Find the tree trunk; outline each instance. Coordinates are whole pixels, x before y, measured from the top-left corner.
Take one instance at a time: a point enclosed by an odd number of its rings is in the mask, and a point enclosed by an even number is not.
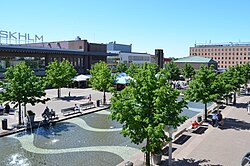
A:
[[[105,90],[103,90],[104,94],[103,99],[103,104],[106,104],[106,97]]]
[[[21,125],[22,125],[22,115],[21,108],[21,104],[22,103],[18,102],[19,109],[18,118],[18,124]]]
[[[227,96],[225,100],[226,104],[227,105],[230,103],[228,102],[229,98]]]
[[[234,91],[234,97],[233,104],[236,104],[236,91]]]
[[[146,166],[150,166],[150,153],[148,152],[146,152]],[[146,146],[147,147],[149,143],[149,139],[147,137],[147,141]]]
[[[24,103],[24,117],[28,116],[27,115],[26,107],[26,103]]]
[[[58,98],[62,97],[61,96],[61,92],[59,87],[58,89]]]
[[[205,119],[204,119],[206,123],[207,119],[207,103],[203,103],[205,104]]]

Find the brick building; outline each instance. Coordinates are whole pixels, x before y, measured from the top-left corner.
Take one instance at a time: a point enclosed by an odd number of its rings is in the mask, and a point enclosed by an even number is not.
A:
[[[210,58],[218,62],[218,68],[226,69],[237,64],[245,64],[250,62],[250,43],[237,43],[229,42],[231,43],[221,44],[195,44],[195,46],[194,47],[190,47],[189,54],[191,56],[201,56],[206,58]]]

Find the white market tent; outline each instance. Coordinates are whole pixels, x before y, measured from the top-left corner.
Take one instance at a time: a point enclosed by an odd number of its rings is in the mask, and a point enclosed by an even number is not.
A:
[[[82,81],[87,81],[90,77],[90,75],[85,75],[81,74],[81,75],[76,76],[71,80],[79,82]]]

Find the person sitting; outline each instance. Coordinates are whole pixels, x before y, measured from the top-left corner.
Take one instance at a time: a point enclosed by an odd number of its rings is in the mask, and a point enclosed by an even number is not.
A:
[[[193,121],[195,122],[192,122],[192,129],[194,129],[198,127],[199,125],[197,121]]]
[[[11,105],[7,104],[5,106],[5,113],[9,114],[10,110],[10,106]]]
[[[76,104],[75,103],[74,111],[80,111],[80,107]]]
[[[50,111],[47,105],[46,107],[43,113],[42,112],[42,116],[45,120],[49,120],[49,117]]]

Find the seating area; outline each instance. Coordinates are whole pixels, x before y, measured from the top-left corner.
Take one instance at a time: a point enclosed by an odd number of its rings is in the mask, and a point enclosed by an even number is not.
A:
[[[71,107],[67,108],[61,109],[61,114],[62,112],[64,116],[73,115],[71,114],[81,113],[80,109],[75,109],[75,107]]]
[[[91,108],[95,108],[95,106],[93,102],[88,102],[86,103],[80,104],[81,111],[82,110],[86,110]]]

